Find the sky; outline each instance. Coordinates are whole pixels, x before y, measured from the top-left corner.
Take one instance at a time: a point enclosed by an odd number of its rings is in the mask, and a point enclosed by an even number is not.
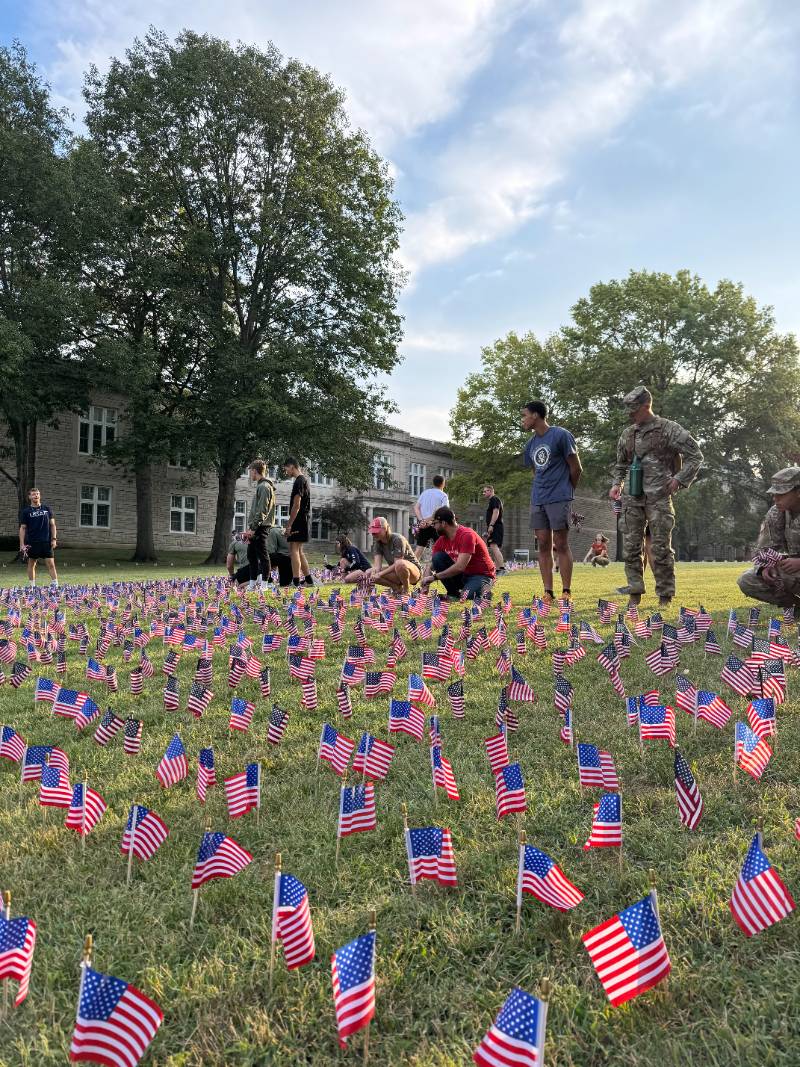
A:
[[[102,69],[152,25],[174,36],[183,28],[262,45],[271,40],[282,52],[327,72],[346,95],[348,113],[390,165],[405,220],[400,255],[409,278],[399,305],[404,319],[403,362],[387,383],[400,411],[390,421],[418,435],[447,440],[450,411],[466,375],[480,367],[481,348],[512,331],[544,337],[569,320],[570,308],[595,282],[623,277],[632,269],[695,271],[712,287],[722,277],[741,282],[759,303],[774,306],[779,330],[800,332],[800,216],[798,212],[800,6],[788,0],[471,0],[197,0],[28,0],[27,5],[7,0],[0,4],[0,41],[20,40],[51,86],[55,101],[82,118],[82,75],[92,62]]]

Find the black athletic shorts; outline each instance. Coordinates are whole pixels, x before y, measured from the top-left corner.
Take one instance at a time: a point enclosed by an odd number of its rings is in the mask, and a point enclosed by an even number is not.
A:
[[[292,532],[286,535],[286,540],[290,543],[307,543],[309,540],[308,518],[299,516],[292,522]]]
[[[234,577],[237,584],[243,584],[249,582],[250,578],[250,566],[247,564],[237,569]]]
[[[53,551],[50,541],[37,541],[29,543],[28,552],[28,558],[33,559],[44,559],[53,558]]]
[[[433,525],[425,526],[419,528],[415,536],[415,542],[418,547],[425,547],[438,539],[439,535],[436,531]]]
[[[495,545],[499,548],[502,548],[504,539],[504,527],[502,521],[498,521],[494,526],[491,534],[488,539],[487,543],[491,545]]]

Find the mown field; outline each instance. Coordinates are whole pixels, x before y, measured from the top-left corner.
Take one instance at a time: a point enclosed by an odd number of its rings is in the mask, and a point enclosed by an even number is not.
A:
[[[697,685],[722,692],[735,714],[724,732],[677,712],[678,745],[694,766],[707,811],[696,833],[678,822],[671,751],[666,741],[647,742],[644,757],[591,644],[586,658],[571,668],[576,735],[613,753],[622,784],[624,863],[613,849],[583,852],[597,790],[580,790],[574,754],[559,741],[559,719],[551,702],[555,612],[545,622],[550,648],[513,659],[540,699],[520,707],[521,727],[510,739],[511,758],[520,760],[527,788],[526,840],[550,854],[587,898],[565,917],[526,896],[520,936],[514,936],[517,822],[496,820],[493,783],[482,741],[493,729],[499,688],[493,649],[469,665],[465,680],[466,718],[452,719],[443,686],[435,683],[444,746],[460,787],[461,802],[433,801],[428,746],[395,734],[397,752],[387,782],[377,785],[378,830],[343,839],[338,869],[334,864],[339,781],[326,765],[314,772],[321,723],[326,719],[356,741],[364,728],[385,739],[388,699],[366,700],[354,689],[354,717],[342,721],[334,697],[347,639],[318,664],[319,711],[303,711],[283,653],[263,657],[272,667],[273,698],[290,711],[290,724],[279,749],[266,744],[267,703],[249,678],[238,689],[258,706],[249,735],[230,736],[226,652],[215,654],[215,700],[201,721],[162,708],[161,640],[148,646],[157,671],[139,698],[127,693],[129,668],[115,647],[106,660],[117,665],[121,693],[108,699],[103,685],[84,681],[85,662],[71,641],[65,685],[86,690],[104,707],[145,720],[141,755],[125,757],[120,734],[104,749],[92,741],[94,724],[78,735],[69,720],[49,717],[49,704],[33,704],[33,677],[18,690],[0,686],[0,722],[11,724],[31,743],[56,743],[70,755],[73,782],[87,777],[110,805],[82,852],[77,835],[63,828],[63,811],[38,808],[34,784],[18,787],[19,768],[0,760],[0,887],[13,890],[13,913],[34,917],[40,930],[28,1000],[0,1025],[0,1065],[42,1067],[65,1063],[74,1019],[83,937],[95,936],[95,967],[130,981],[161,1005],[166,1018],[145,1062],[180,1067],[361,1062],[361,1036],[343,1053],[337,1047],[329,964],[331,950],[366,930],[369,908],[377,911],[377,1012],[370,1035],[370,1062],[432,1067],[466,1063],[514,984],[533,991],[545,975],[553,982],[545,1055],[547,1065],[796,1065],[800,1060],[800,917],[796,914],[748,941],[733,922],[727,903],[758,818],[763,819],[765,852],[795,896],[800,896],[800,845],[792,831],[800,810],[799,671],[789,669],[789,701],[779,709],[778,749],[761,782],[732,777],[733,725],[748,703],[720,684],[721,657],[704,657],[701,644],[682,649],[681,667]],[[610,1007],[580,940],[580,935],[647,893],[649,869],[655,870],[664,936],[674,967],[668,983],[619,1008]],[[289,974],[278,957],[272,992],[268,983],[274,851],[309,890],[317,949],[316,962]],[[412,824],[451,827],[460,883],[456,891],[424,883],[411,894],[402,832],[402,803]],[[202,808],[194,795],[197,751],[212,744],[220,782],[257,757],[263,766],[262,815],[229,820],[221,784]],[[191,872],[206,819],[254,853],[255,862],[238,877],[203,887],[195,927],[189,930]],[[745,605],[734,580],[742,565],[681,565],[676,605],[706,605],[722,640],[728,608]],[[136,864],[133,886],[125,888],[126,862],[118,847],[132,801],[152,807],[170,827],[170,837],[152,861]],[[616,564],[604,572],[576,567],[574,620],[587,618],[606,636],[614,629],[598,625],[595,602],[624,580]],[[190,778],[164,792],[155,779],[155,769],[175,729],[180,731],[192,763]],[[655,680],[643,661],[653,638],[621,664],[628,694],[659,684],[665,702],[674,703],[674,674]],[[512,596],[511,636],[517,609],[541,590],[535,570],[498,581]],[[397,697],[435,638],[421,646],[408,642],[409,655],[398,667]],[[183,709],[197,658],[187,653],[179,669]],[[113,579],[164,578],[164,570],[114,568]],[[81,581],[109,581],[109,569],[86,567]],[[381,663],[389,638],[366,631]],[[319,611],[319,634],[326,634],[329,615]]]

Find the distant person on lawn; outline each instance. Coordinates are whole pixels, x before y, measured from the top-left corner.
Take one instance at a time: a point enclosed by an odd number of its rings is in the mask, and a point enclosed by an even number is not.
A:
[[[762,525],[756,547],[760,549],[771,549],[785,557],[773,564],[755,567],[743,573],[738,580],[739,587],[745,595],[754,599],[779,606],[800,609],[800,467],[794,466],[779,471],[773,476],[768,492],[773,495],[774,505],[769,509]]]
[[[415,554],[407,539],[402,535],[393,533],[386,519],[382,517],[375,517],[369,527],[369,532],[374,538],[373,548],[374,560],[369,575],[375,584],[386,585],[396,592],[406,594],[419,582],[422,572]]]
[[[247,536],[248,544],[247,553],[250,569],[248,589],[252,590],[270,580],[271,566],[267,545],[268,534],[274,524],[275,510],[275,487],[266,474],[266,462],[262,459],[254,459],[249,467],[250,481],[255,483],[256,489],[249,511]]]
[[[483,489],[483,496],[487,500],[486,521],[487,528],[485,538],[490,554],[495,566],[497,576],[505,575],[505,564],[502,549],[504,540],[503,503],[500,497],[495,494],[494,487],[487,484]]]
[[[427,589],[432,582],[441,580],[449,596],[458,599],[462,591],[466,591],[468,599],[479,599],[495,579],[496,569],[485,543],[476,532],[457,523],[453,511],[448,506],[437,509],[433,517],[433,523],[439,537],[432,547],[433,556],[422,582],[423,589]]]
[[[285,533],[290,546],[293,577],[293,584],[298,587],[302,582],[307,585],[315,585],[304,550],[304,545],[308,543],[311,506],[310,485],[307,478],[302,473],[297,460],[293,457],[288,457],[284,464],[284,471],[287,477],[294,478],[290,499],[290,514]]]
[[[526,404],[521,410],[521,426],[532,434],[523,453],[525,466],[535,470],[531,494],[530,525],[538,541],[539,565],[546,599],[554,599],[553,582],[554,551],[557,557],[563,597],[570,598],[573,561],[569,540],[574,491],[581,477],[582,469],[574,436],[563,427],[548,424],[548,408],[544,402],[536,400]]]
[[[583,560],[584,563],[591,563],[592,566],[607,566],[610,562],[608,554],[608,537],[603,534],[598,532]]]
[[[449,506],[449,499],[445,490],[445,478],[441,475],[435,475],[432,480],[432,487],[423,491],[414,505],[414,511],[418,524],[415,540],[416,544],[415,554],[420,561],[426,547],[436,540],[437,536],[432,523],[432,516],[439,507]]]
[[[57,533],[56,522],[50,507],[42,503],[40,489],[33,488],[28,493],[29,505],[19,511],[19,543],[20,553],[27,559],[27,572],[30,585],[36,585],[36,564],[39,559],[44,560],[51,580],[51,585],[58,586],[58,578],[53,553],[57,545]]]
[[[354,583],[365,578],[370,570],[370,565],[367,558],[358,547],[354,545],[346,535],[340,535],[335,541],[337,553],[340,557],[339,566],[345,583]]]

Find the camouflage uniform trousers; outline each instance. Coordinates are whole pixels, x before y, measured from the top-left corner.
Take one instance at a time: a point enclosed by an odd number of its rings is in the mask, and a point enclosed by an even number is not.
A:
[[[783,607],[800,606],[800,576],[784,575],[778,583],[773,585],[766,582],[753,568],[741,574],[737,581],[740,590],[747,596],[753,599]]]
[[[675,597],[674,553],[672,547],[671,537],[675,522],[674,511],[671,498],[667,498],[641,505],[624,502],[621,515],[620,529],[624,539],[623,554],[627,584],[633,593],[645,593],[644,576],[644,541],[645,527],[648,526],[652,537],[652,555],[656,592],[659,597]]]

